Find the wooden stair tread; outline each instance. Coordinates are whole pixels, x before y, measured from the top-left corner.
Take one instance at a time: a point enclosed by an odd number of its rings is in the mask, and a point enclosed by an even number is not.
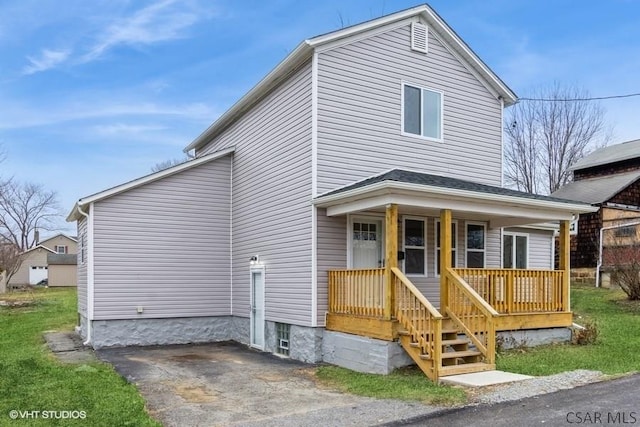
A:
[[[448,346],[464,344],[471,344],[471,341],[467,339],[463,339],[459,338],[461,339],[442,340],[442,345],[444,346]]]
[[[439,369],[439,376],[446,376],[462,374],[487,371],[491,370],[495,370],[495,364],[489,364],[482,362],[477,362],[473,363],[469,363],[458,365],[444,366]]]
[[[481,352],[472,350],[464,350],[466,351],[462,351],[444,352],[442,353],[442,357],[443,359],[454,358],[461,358],[471,356],[478,356],[482,354]]]

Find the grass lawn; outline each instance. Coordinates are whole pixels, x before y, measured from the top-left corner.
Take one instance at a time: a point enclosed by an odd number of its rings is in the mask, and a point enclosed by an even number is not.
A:
[[[598,370],[608,374],[621,374],[640,370],[640,302],[629,302],[622,291],[580,286],[572,286],[571,301],[575,322],[581,324],[586,320],[595,322],[599,333],[596,343],[592,345],[553,345],[520,351],[516,350],[497,355],[497,369],[531,375],[548,375],[569,370],[582,369]]]
[[[0,295],[0,300],[33,300],[35,304],[10,308],[0,306],[0,426],[160,426],[145,413],[144,402],[134,386],[129,384],[113,370],[112,366],[99,362],[83,365],[62,364],[55,359],[46,347],[42,335],[46,330],[72,330],[76,321],[76,289],[42,289],[32,292]],[[37,418],[12,420],[9,415],[11,410],[24,411],[58,411],[48,415],[50,419],[43,419],[43,414]],[[86,419],[54,419],[65,415],[59,411],[85,411]]]

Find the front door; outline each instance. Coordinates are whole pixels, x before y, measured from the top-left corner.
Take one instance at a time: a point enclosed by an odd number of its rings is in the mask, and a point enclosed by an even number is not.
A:
[[[352,224],[351,236],[352,242],[352,268],[356,269],[379,268],[384,267],[382,220],[361,218],[354,218]]]
[[[255,269],[251,268],[251,299],[250,336],[251,346],[264,350],[265,332],[264,287],[264,268],[259,268]]]

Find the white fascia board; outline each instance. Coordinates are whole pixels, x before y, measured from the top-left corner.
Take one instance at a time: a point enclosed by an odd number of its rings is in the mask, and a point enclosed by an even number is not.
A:
[[[336,212],[348,213],[349,203],[360,201],[362,206],[375,201],[366,202],[362,200],[374,197],[382,193],[393,197],[386,203],[399,203],[402,195],[409,195],[410,199],[406,200],[404,204],[420,207],[435,207],[436,199],[442,199],[449,208],[456,209],[453,205],[458,205],[458,209],[472,212],[477,210],[474,206],[479,209],[481,205],[486,205],[484,212],[499,214],[503,216],[514,216],[530,218],[533,213],[530,209],[536,209],[534,217],[544,221],[549,220],[556,220],[568,215],[597,211],[598,207],[582,204],[566,203],[534,199],[448,188],[391,181],[385,181],[358,188],[341,193],[320,197],[312,202],[319,207],[326,207],[328,215],[340,215]],[[543,211],[554,212],[556,216],[550,217],[540,216]],[[425,199],[426,195],[430,199]],[[510,214],[520,212],[515,215]]]
[[[287,75],[311,56],[313,49],[310,45],[308,39],[301,43],[267,75],[263,78],[248,92],[241,98],[230,108],[217,119],[211,125],[183,150],[185,153],[198,148],[205,144],[220,131],[236,119],[272,89],[280,83],[281,79]]]
[[[76,203],[66,219],[69,223],[77,220],[79,216],[78,210],[81,206],[85,206],[104,199],[164,178],[201,165],[228,155],[235,151],[235,147],[231,147],[212,153],[148,175],[142,177],[111,188],[81,199]]]
[[[22,252],[23,255],[33,251],[37,249],[43,249],[51,253],[55,254],[56,252],[42,245],[38,245]]]

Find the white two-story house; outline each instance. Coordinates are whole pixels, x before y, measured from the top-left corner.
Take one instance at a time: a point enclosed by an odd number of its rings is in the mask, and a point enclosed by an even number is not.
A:
[[[93,347],[235,340],[259,349],[310,362],[326,361],[366,371],[385,372],[412,359],[430,378],[494,367],[495,333],[517,330],[553,330],[571,325],[568,273],[568,223],[575,215],[593,210],[586,204],[502,189],[502,117],[504,108],[516,102],[516,96],[429,6],[423,5],[303,41],[276,67],[186,148],[196,159],[78,200],[67,220],[78,222],[79,250],[78,262],[80,330]],[[542,223],[560,224],[560,270],[553,271],[553,230]]]

